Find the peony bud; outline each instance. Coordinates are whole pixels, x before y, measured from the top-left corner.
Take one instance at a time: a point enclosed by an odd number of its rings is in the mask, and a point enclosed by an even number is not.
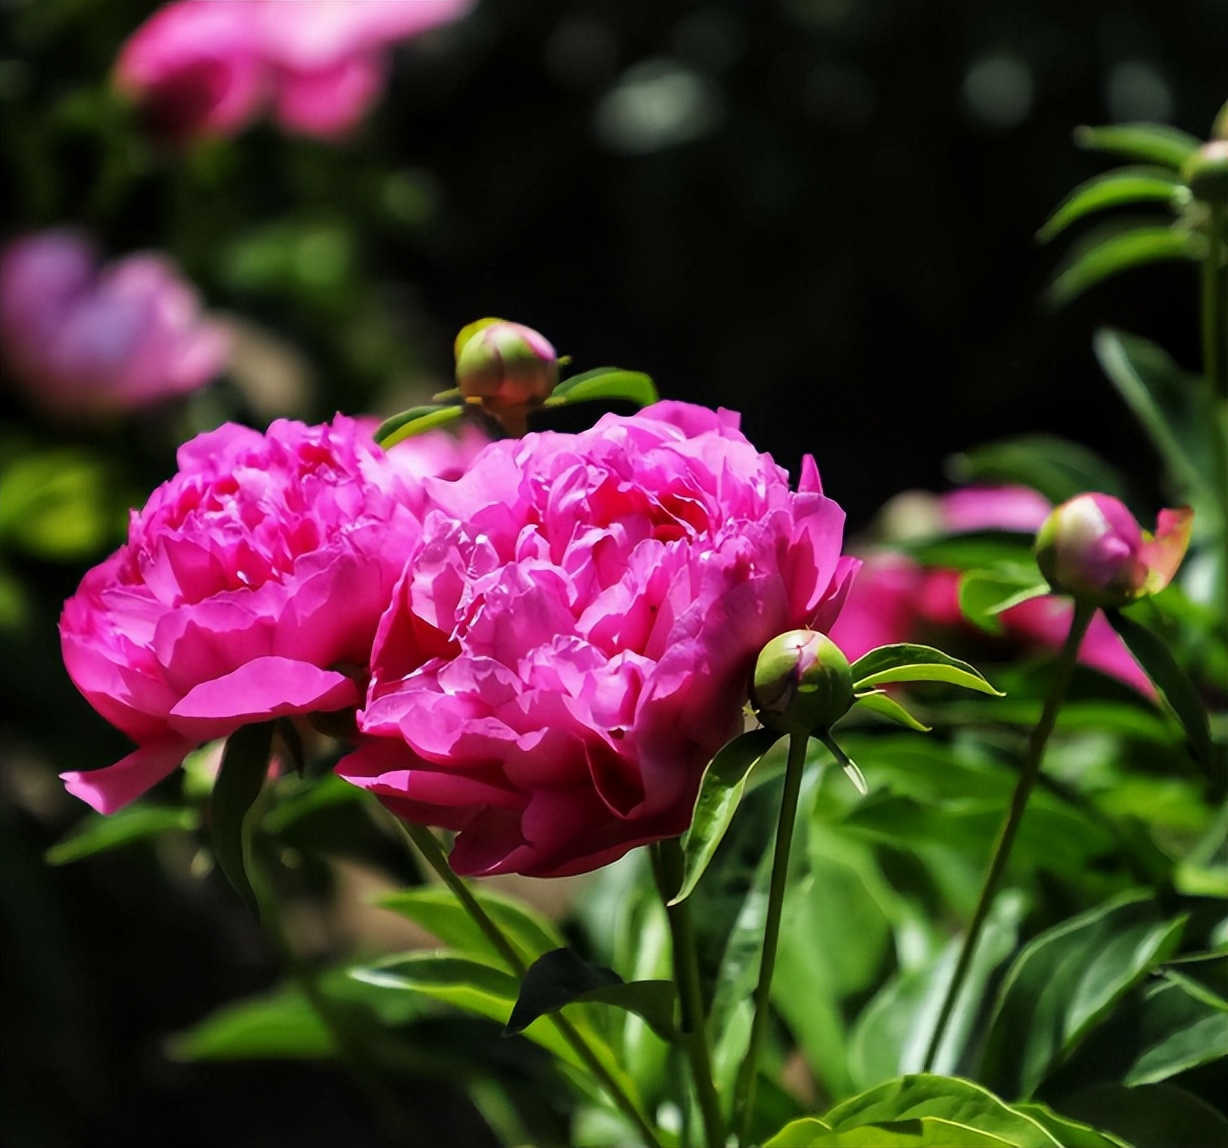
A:
[[[1163,589],[1172,580],[1188,546],[1193,514],[1189,508],[1160,511],[1156,537],[1146,533],[1118,499],[1099,493],[1078,494],[1052,511],[1037,533],[1035,551],[1038,565],[1053,590],[1099,606],[1118,607]]]
[[[1212,141],[1202,146],[1189,157],[1182,169],[1182,178],[1195,198],[1209,203],[1222,204],[1228,203],[1228,140],[1221,139]]]
[[[464,329],[457,341],[456,375],[458,387],[466,401],[481,404],[485,411],[501,423],[510,434],[524,434],[527,411],[543,403],[558,383],[558,359],[554,349],[546,339],[531,328],[502,320],[483,320]]]
[[[756,661],[751,698],[760,720],[766,727],[804,736],[816,731],[826,730],[848,711],[853,702],[853,684],[849,664],[839,647],[824,634],[800,628],[778,636],[764,646]]]

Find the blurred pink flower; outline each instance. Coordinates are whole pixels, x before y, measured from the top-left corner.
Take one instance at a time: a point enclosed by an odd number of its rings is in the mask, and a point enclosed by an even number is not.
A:
[[[62,416],[88,419],[131,410],[199,387],[220,373],[229,347],[222,327],[202,316],[198,296],[165,258],[152,254],[134,254],[99,269],[93,247],[84,236],[71,230],[41,232],[13,242],[0,257],[0,344],[14,379],[33,403]]]
[[[766,641],[784,630],[834,622],[856,561],[840,555],[844,512],[822,493],[813,459],[805,460],[799,492],[790,491],[786,473],[743,438],[736,414],[667,401],[631,417],[608,416],[580,435],[542,433],[493,443],[455,484],[426,483],[431,500],[422,538],[380,624],[373,654],[371,686],[358,726],[370,739],[338,765],[339,775],[376,793],[391,810],[410,820],[460,830],[451,857],[457,872],[554,876],[591,870],[644,843],[683,832],[689,821],[701,773],[714,752],[740,728],[755,658]]]
[[[143,510],[132,514],[127,544],[87,574],[60,617],[64,661],[73,682],[100,714],[137,742],[139,749],[108,769],[63,774],[69,790],[103,813],[122,807],[170,773],[193,747],[252,722],[356,707],[362,696],[377,623],[420,530],[424,474],[458,475],[475,450],[440,433],[410,440],[386,453],[374,445],[365,426],[340,415],[324,427],[279,420],[264,434],[229,423],[180,447],[178,474],[154,491]]]
[[[830,635],[852,661],[879,645],[910,641],[936,641],[941,646],[943,629],[973,633],[973,627],[963,619],[958,600],[959,572],[948,568],[926,568],[905,554],[885,549],[867,555],[853,582],[848,599]],[[1049,515],[1052,504],[1030,488],[1007,486],[999,487],[971,487],[926,500],[924,518],[936,534],[955,534],[974,530],[1003,529],[1033,535]],[[1028,600],[1000,614],[1004,642],[1022,646],[1057,650],[1066,637],[1073,609],[1071,602],[1050,596]],[[1094,617],[1080,649],[1080,661],[1151,695],[1152,685],[1102,614]]]
[[[276,120],[287,130],[328,139],[344,135],[360,121],[383,90],[391,44],[460,18],[474,0],[180,0],[159,11],[126,42],[116,66],[116,85],[138,103],[153,131],[175,139],[234,134],[271,107]]]

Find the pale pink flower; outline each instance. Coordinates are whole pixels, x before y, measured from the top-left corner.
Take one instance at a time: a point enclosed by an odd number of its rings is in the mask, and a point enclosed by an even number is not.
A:
[[[374,445],[365,426],[341,416],[323,427],[279,419],[265,434],[229,423],[180,447],[178,474],[154,491],[143,510],[132,513],[127,544],[85,576],[76,594],[65,605],[60,625],[63,655],[70,677],[97,711],[137,743],[139,749],[108,769],[63,774],[69,790],[103,813],[122,807],[170,773],[197,743],[225,736],[249,722],[355,708],[362,697],[376,626],[421,528],[423,472],[456,476],[474,452],[440,434],[408,441],[387,454]]]
[[[371,686],[358,726],[370,739],[338,765],[339,775],[376,793],[391,810],[408,819],[460,831],[451,856],[457,872],[559,875],[591,870],[642,844],[686,829],[703,769],[717,748],[740,729],[756,655],[769,638],[802,625],[831,626],[856,561],[840,556],[844,512],[822,493],[813,459],[805,460],[799,492],[790,491],[786,474],[742,436],[736,414],[662,402],[632,417],[608,416],[581,434],[539,433],[493,443],[453,485],[431,482],[423,534],[380,625],[373,653]]]
[[[199,298],[166,258],[148,253],[131,255],[100,268],[90,241],[75,231],[59,230],[33,234],[12,243],[0,258],[0,346],[15,381],[34,404],[66,418],[90,419],[124,412],[196,389],[217,375],[224,366],[229,344],[223,328],[202,314]]]

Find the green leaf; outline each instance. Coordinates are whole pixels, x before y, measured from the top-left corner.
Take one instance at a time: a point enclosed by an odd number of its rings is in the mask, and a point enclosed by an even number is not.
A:
[[[854,681],[854,689],[858,692],[885,684],[899,682],[943,682],[995,696],[1002,696],[973,666],[931,647],[909,643],[900,643],[871,650],[853,663],[851,670]]]
[[[815,1137],[831,1132],[830,1126],[817,1118],[805,1117],[791,1122],[764,1142],[763,1148],[806,1148],[814,1142]]]
[[[1059,1115],[1043,1104],[1036,1102],[1013,1104],[1014,1109],[1041,1124],[1065,1148],[1130,1148],[1125,1142],[1112,1135],[1095,1129],[1090,1126]]]
[[[123,516],[110,467],[104,460],[76,448],[56,448],[18,456],[0,470],[0,540],[6,549],[13,547],[41,559],[55,561],[81,561],[123,537]]]
[[[1049,586],[1044,581],[1036,582],[1040,572],[1034,568],[977,570],[964,573],[959,579],[958,596],[960,608],[967,620],[986,632],[997,635],[1004,632],[999,617],[1001,613],[1023,602],[1049,593]]]
[[[412,921],[431,933],[447,946],[467,953],[484,954],[491,959],[500,957],[494,947],[449,890],[437,886],[400,891],[380,897],[375,903]],[[564,946],[564,940],[553,924],[521,902],[487,889],[470,888],[472,893],[526,961],[531,962],[546,952]]]
[[[1125,494],[1125,484],[1119,472],[1096,454],[1079,444],[1052,435],[1026,435],[978,446],[952,457],[947,464],[954,478],[961,483],[978,482],[1013,483],[1030,487],[1056,504],[1091,489],[1121,497]]]
[[[1060,1144],[1040,1123],[1013,1109],[980,1085],[956,1078],[922,1074],[903,1077],[877,1086],[836,1106],[821,1118],[837,1133],[871,1125],[927,1118],[938,1118],[979,1131],[1018,1148],[1054,1148]]]
[[[1079,147],[1119,155],[1129,159],[1157,164],[1178,172],[1192,153],[1202,147],[1202,141],[1187,133],[1164,125],[1148,123],[1131,123],[1098,127],[1081,127],[1075,130],[1075,142]]]
[[[74,829],[71,835],[46,851],[45,860],[49,865],[60,865],[156,836],[171,830],[189,831],[197,828],[201,820],[195,809],[134,805],[109,815],[96,814],[85,817]]]
[[[1045,931],[1028,944],[1014,962],[1002,985],[987,1039],[981,1077],[1001,1093],[1028,1099],[1050,1072],[1062,1062],[1135,984],[1172,953],[1179,941],[1186,919],[1162,917],[1149,894],[1130,893]]]
[[[542,955],[527,971],[521,983],[520,992],[505,1029],[507,1034],[518,1034],[538,1018],[576,1002],[597,1002],[611,1005],[639,1015],[664,1039],[675,1040],[677,1035],[673,1022],[675,993],[672,981],[660,980],[625,982],[613,970],[584,961],[570,949],[560,948]]]
[[[830,1132],[809,1142],[814,1148],[926,1148],[1011,1148],[1013,1141],[980,1131],[965,1124],[936,1117],[924,1117],[917,1119],[862,1126],[854,1129]]]
[[[214,854],[221,870],[255,915],[259,915],[257,900],[247,870],[247,855],[251,831],[247,816],[260,792],[268,772],[275,722],[270,721],[243,726],[228,738],[212,794],[210,809],[210,831]]]
[[[412,408],[389,418],[378,427],[373,436],[376,443],[386,450],[406,439],[449,424],[461,418],[466,409],[463,405],[438,406],[425,405]]]
[[[1077,187],[1059,206],[1037,234],[1042,243],[1049,241],[1072,223],[1091,213],[1113,207],[1142,202],[1156,201],[1170,203],[1181,191],[1188,200],[1188,194],[1175,173],[1156,167],[1126,167],[1096,176]]]
[[[651,378],[645,374],[613,367],[601,367],[572,377],[560,383],[546,402],[545,406],[555,406],[593,400],[619,400],[631,402],[643,407],[656,402],[659,396]]]
[[[1115,228],[1111,234],[1091,234],[1085,243],[1077,245],[1055,275],[1046,292],[1046,298],[1050,305],[1061,306],[1071,301],[1099,282],[1122,271],[1160,261],[1175,260],[1196,260],[1202,256],[1203,239],[1195,233],[1178,228],[1134,225],[1127,228]]]
[[[332,1058],[336,1052],[335,1042],[327,1027],[302,993],[294,989],[281,989],[272,994],[237,1002],[214,1013],[188,1031],[172,1038],[169,1047],[172,1058],[182,1061],[202,1061],[272,1059],[322,1060]]]
[[[669,903],[673,905],[683,901],[691,894],[724,836],[742,799],[749,773],[783,735],[777,731],[761,728],[738,735],[719,750],[707,767],[702,779],[691,823],[681,842],[684,860],[682,885]]]
[[[910,713],[897,701],[884,691],[875,689],[865,693],[860,693],[855,696],[854,707],[872,712],[919,732],[928,732],[933,728],[924,724]]]
[[[1222,1114],[1188,1091],[1168,1084],[1154,1084],[1129,1087],[1117,1084],[1105,1084],[1079,1090],[1060,1098],[1064,1114],[1120,1136],[1135,1148],[1172,1148],[1183,1145],[1211,1148],[1228,1144],[1228,1122]]]
[[[1146,1047],[1121,1079],[1128,1086],[1157,1083],[1199,1065],[1228,1057],[1228,1019],[1223,1010],[1212,1005],[1178,980],[1166,980],[1148,988],[1143,1001],[1139,1026]]]
[[[1208,428],[1218,416],[1213,402],[1209,402],[1201,380],[1180,368],[1163,350],[1144,338],[1104,328],[1095,334],[1093,344],[1097,360],[1154,443],[1169,470],[1185,490],[1198,493],[1209,506],[1215,506],[1213,460],[1208,457]]]
[[[1197,690],[1173,657],[1166,643],[1150,630],[1120,611],[1105,611],[1108,620],[1171,708],[1185,732],[1193,758],[1206,768],[1212,763],[1213,752],[1208,717]]]

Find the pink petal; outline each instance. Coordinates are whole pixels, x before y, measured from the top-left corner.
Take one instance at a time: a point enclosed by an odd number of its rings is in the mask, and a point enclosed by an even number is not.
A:
[[[97,770],[67,772],[60,775],[69,793],[83,800],[99,813],[110,814],[128,805],[170,774],[197,743],[186,740],[177,740],[143,746],[112,766]]]

